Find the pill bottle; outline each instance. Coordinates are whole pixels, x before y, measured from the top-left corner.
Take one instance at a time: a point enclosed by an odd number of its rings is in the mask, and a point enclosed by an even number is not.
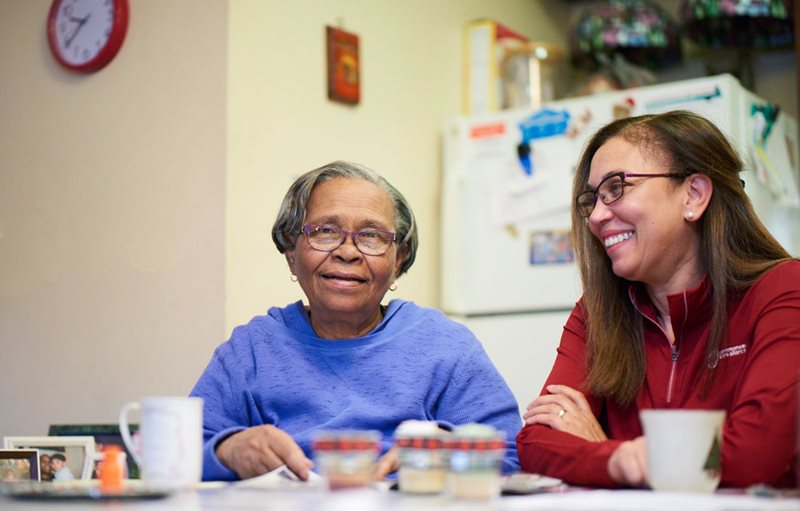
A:
[[[452,435],[444,440],[444,446],[447,453],[449,472],[447,480],[447,493],[452,497],[458,499],[490,499],[499,495],[501,486],[501,465],[505,452],[505,435],[491,426],[476,424],[467,424],[455,428]]]
[[[379,451],[381,434],[377,431],[341,430],[337,431],[322,431],[313,436],[312,447],[316,464],[320,472],[327,481],[329,489],[337,490],[367,486],[371,481],[371,470]]]
[[[436,422],[428,421],[409,420],[401,423],[395,433],[399,464],[398,477],[398,484],[401,492],[413,494],[437,494],[443,491],[446,481],[447,467],[443,441],[448,433],[442,430]]]

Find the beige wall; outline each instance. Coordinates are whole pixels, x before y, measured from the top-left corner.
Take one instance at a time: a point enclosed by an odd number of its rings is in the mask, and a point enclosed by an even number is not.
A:
[[[118,56],[107,68],[90,75],[76,75],[59,68],[46,46],[45,24],[51,0],[1,0],[0,11],[0,434],[46,434],[49,423],[113,421],[122,402],[148,394],[187,394],[224,332],[224,192],[226,125],[227,2],[216,0],[132,0],[129,32]]]
[[[299,286],[291,282],[285,261],[272,244],[270,230],[281,199],[293,179],[301,173],[336,159],[349,159],[368,165],[388,178],[410,201],[420,224],[420,250],[414,267],[398,281],[399,289],[385,298],[403,297],[431,307],[437,305],[437,268],[439,225],[440,130],[445,118],[459,114],[461,102],[461,40],[464,22],[479,17],[494,17],[513,29],[542,40],[564,44],[561,22],[565,12],[565,2],[520,0],[441,0],[375,1],[343,0],[331,1],[297,0],[289,5],[279,0],[238,0],[230,3],[229,132],[226,235],[226,331],[275,305],[282,305],[302,298]],[[328,102],[326,92],[324,26],[339,24],[360,36],[363,80],[361,105],[353,107]]]

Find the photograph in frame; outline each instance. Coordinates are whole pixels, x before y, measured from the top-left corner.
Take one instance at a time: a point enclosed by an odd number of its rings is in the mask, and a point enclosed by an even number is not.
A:
[[[40,481],[39,468],[39,453],[37,449],[0,449],[0,482],[36,481]]]
[[[53,424],[49,426],[48,435],[53,436],[93,436],[95,443],[95,456],[94,465],[91,476],[92,479],[99,479],[102,462],[102,452],[105,447],[111,445],[119,446],[126,455],[127,472],[124,478],[131,479],[140,479],[139,469],[123,441],[120,432],[118,424]],[[135,439],[139,428],[138,424],[129,424],[131,433]]]
[[[39,449],[39,481],[57,481],[90,480],[94,466],[94,438],[90,436],[66,436],[62,437],[46,436],[31,437],[13,436],[6,436],[3,443],[4,449]]]

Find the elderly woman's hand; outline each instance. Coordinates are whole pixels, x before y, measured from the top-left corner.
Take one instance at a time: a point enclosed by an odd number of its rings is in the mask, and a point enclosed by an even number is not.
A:
[[[523,416],[527,424],[541,424],[546,425],[556,430],[567,432],[590,441],[598,442],[607,440],[607,437],[593,414],[589,403],[581,392],[564,385],[549,385],[546,390],[551,394],[541,395],[529,404]]]
[[[221,463],[233,471],[242,479],[259,476],[284,464],[302,480],[307,480],[309,471],[313,466],[313,462],[307,458],[301,449],[289,434],[271,425],[264,425],[249,428],[228,437],[219,444],[216,449],[216,454]]]
[[[646,486],[647,482],[647,455],[644,435],[632,440],[623,442],[612,454],[608,462],[608,473],[612,479],[621,484],[629,486]]]
[[[399,467],[399,462],[397,448],[395,445],[376,461],[372,468],[371,475],[374,480],[379,481],[385,479],[390,474],[397,471]]]

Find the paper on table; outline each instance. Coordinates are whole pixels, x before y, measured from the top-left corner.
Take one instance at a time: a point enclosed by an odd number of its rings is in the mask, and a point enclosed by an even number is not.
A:
[[[520,495],[538,493],[566,487],[563,482],[559,479],[544,476],[537,474],[519,472],[504,478],[501,488],[503,495]]]
[[[235,488],[278,490],[295,489],[311,489],[321,487],[324,481],[322,477],[314,472],[310,470],[307,481],[301,481],[286,465],[282,465],[260,476],[232,483]]]

